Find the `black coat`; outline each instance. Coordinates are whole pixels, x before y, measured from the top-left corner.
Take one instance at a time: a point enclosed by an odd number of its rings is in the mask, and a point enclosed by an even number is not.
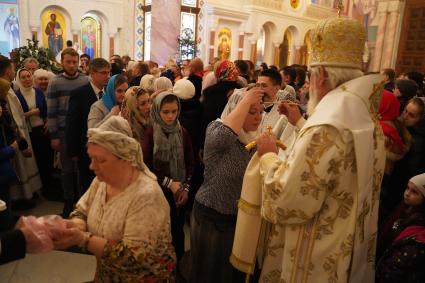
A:
[[[9,262],[20,259],[25,257],[26,249],[26,243],[25,238],[23,234],[20,230],[11,230],[0,234],[1,251],[0,252],[0,264],[8,263]]]
[[[67,152],[70,157],[80,157],[86,153],[87,133],[87,119],[92,104],[98,100],[94,90],[90,83],[88,83],[72,91],[70,96],[68,110],[66,118],[66,125],[65,138],[67,149],[66,147]]]

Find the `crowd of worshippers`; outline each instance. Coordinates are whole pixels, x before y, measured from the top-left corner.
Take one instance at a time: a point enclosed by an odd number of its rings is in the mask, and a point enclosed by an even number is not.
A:
[[[191,259],[190,282],[245,282],[245,275],[233,268],[229,261],[234,235],[244,173],[256,150],[246,150],[245,146],[264,133],[272,133],[287,146],[278,152],[279,158],[288,158],[298,138],[298,134],[312,113],[308,112],[311,73],[306,66],[294,65],[280,68],[262,63],[258,68],[249,60],[215,60],[206,64],[199,58],[178,62],[171,60],[163,67],[152,61],[134,61],[128,56],[113,55],[109,60],[80,55],[72,47],[61,51],[62,73],[56,75],[47,70],[39,69],[37,59],[27,58],[22,69],[17,70],[8,58],[0,55],[0,176],[0,199],[4,201],[6,209],[0,213],[1,231],[13,229],[16,221],[13,199],[30,199],[40,194],[47,199],[54,199],[60,191],[67,232],[52,245],[57,249],[79,246],[97,256],[96,281],[127,282],[141,278],[146,282],[171,282],[179,271],[178,264],[184,254],[184,223],[190,225]],[[377,116],[385,138],[385,171],[380,192],[378,247],[376,261],[377,282],[396,282],[407,277],[423,283],[425,256],[425,150],[424,75],[418,72],[409,72],[397,75],[391,68],[382,71],[386,81]],[[20,221],[17,226],[24,232],[30,230],[27,223]],[[28,253],[39,250],[27,247]],[[53,178],[60,175],[59,185]]]

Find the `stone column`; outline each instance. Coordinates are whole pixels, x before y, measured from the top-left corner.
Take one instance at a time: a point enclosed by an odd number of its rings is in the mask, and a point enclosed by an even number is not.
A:
[[[153,0],[152,3],[151,38],[151,60],[156,62],[161,65],[164,65],[170,58],[174,58],[178,52],[178,44],[177,39],[180,35],[180,24],[181,0]]]
[[[302,62],[303,57],[302,52],[302,45],[295,45],[295,64],[300,64],[300,65],[304,64]]]
[[[240,32],[239,37],[238,54],[238,59],[241,60],[243,59],[243,55],[244,39],[244,33],[242,32]]]
[[[380,11],[378,15],[379,19],[378,26],[377,40],[376,38],[374,57],[372,67],[372,71],[377,72],[381,71],[381,62],[383,47],[384,40],[386,27],[387,18],[387,14],[386,9],[381,11]]]
[[[214,50],[215,42],[215,29],[211,29],[210,31],[209,46],[209,62],[213,62],[214,58],[215,48]]]
[[[395,46],[395,41],[397,26],[399,19],[399,15],[400,15],[398,2],[392,2],[396,5],[390,5],[389,10],[388,26],[386,31],[386,35],[384,41],[383,51],[383,55],[381,61],[381,69],[387,68],[391,68],[392,57]]]
[[[116,54],[115,53],[114,42],[114,38],[115,34],[109,33],[109,58],[113,56],[112,55]]]
[[[273,62],[274,62],[273,64],[279,68],[280,66],[279,67],[280,53],[280,48],[279,50],[280,43],[273,43],[274,51],[274,58]]]
[[[72,36],[73,34],[72,39],[74,45],[76,42],[79,42],[79,31],[77,30],[72,30]]]
[[[250,61],[254,63],[254,65],[256,64],[257,50],[257,40],[251,40],[250,43]]]
[[[34,40],[38,40],[38,33],[39,27],[30,27],[31,29],[32,39]],[[21,44],[22,46],[22,43]]]

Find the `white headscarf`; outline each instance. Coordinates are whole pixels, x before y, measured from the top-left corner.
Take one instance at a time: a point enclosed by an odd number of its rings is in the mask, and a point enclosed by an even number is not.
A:
[[[416,186],[416,187],[423,195],[425,198],[425,173],[419,175],[417,175],[413,177],[408,181],[412,183]]]

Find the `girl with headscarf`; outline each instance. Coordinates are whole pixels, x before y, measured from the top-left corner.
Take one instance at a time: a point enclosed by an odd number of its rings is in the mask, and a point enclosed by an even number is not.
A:
[[[120,113],[120,107],[124,98],[126,92],[129,86],[128,85],[127,78],[124,76],[119,74],[111,77],[107,85],[105,93],[100,99],[91,106],[87,121],[89,130],[91,128],[98,127],[108,119],[109,117],[117,115]]]
[[[178,119],[181,109],[180,103],[178,97],[170,92],[163,92],[154,99],[151,113],[152,125],[145,133],[142,145],[144,158],[146,164],[156,175],[171,208],[171,230],[173,238],[173,244],[176,250],[178,260],[183,256],[184,250],[184,234],[183,229],[185,218],[185,207],[188,197],[190,180],[192,175],[194,161],[191,142],[189,134],[180,124]]]
[[[205,140],[205,132],[207,127],[210,122],[220,117],[228,101],[228,99],[236,88],[240,87],[237,83],[239,73],[236,67],[233,62],[226,60],[220,62],[214,72],[217,79],[217,83],[207,88],[203,92],[203,99],[202,103],[203,107],[203,115],[201,125],[201,134],[200,132],[201,139],[200,143],[202,148]]]
[[[425,272],[423,267],[425,264],[425,173],[415,176],[410,179],[404,191],[404,200],[397,210],[395,210],[380,231],[378,241],[376,264],[376,282],[425,282]]]
[[[385,136],[386,151],[387,153],[385,174],[390,175],[393,169],[394,162],[402,158],[406,154],[409,149],[410,143],[410,136],[403,124],[398,121],[400,104],[396,97],[391,92],[384,90],[382,95],[380,104],[378,110],[379,120]]]
[[[34,88],[33,83],[33,77],[31,72],[25,69],[21,69],[17,72],[16,81],[19,88],[16,94],[20,102],[28,126],[30,139],[32,144],[33,151],[43,186],[42,188],[44,196],[48,197],[49,188],[51,181],[51,176],[53,168],[53,153],[50,144],[50,138],[47,129],[47,106],[45,97],[43,93],[40,89]]]
[[[152,103],[150,98],[149,93],[142,88],[138,87],[130,87],[126,92],[121,111],[121,115],[128,121],[132,130],[133,137],[141,143],[143,142],[144,133],[149,126],[151,126],[151,121],[150,116]]]
[[[123,117],[113,116],[98,128],[89,129],[87,150],[91,160],[90,169],[95,172],[96,177],[87,191],[78,202],[67,223],[67,230],[63,231],[61,237],[55,240],[55,248],[62,249],[77,245],[84,250],[95,255],[97,260],[97,265],[94,282],[174,282],[173,273],[175,266],[175,255],[171,242],[169,208],[154,175],[143,162],[142,151],[139,142],[133,138],[129,124]]]

